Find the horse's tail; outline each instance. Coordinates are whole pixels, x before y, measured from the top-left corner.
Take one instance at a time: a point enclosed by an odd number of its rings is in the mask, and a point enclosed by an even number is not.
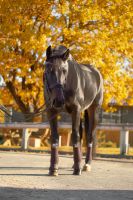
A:
[[[84,119],[81,115],[80,120],[79,132],[80,138],[80,142],[83,138],[83,123],[86,131],[87,129],[88,131],[89,125],[89,118],[87,110],[85,110],[84,113]]]
[[[84,128],[85,128],[85,135],[86,135],[86,137],[89,136],[86,134],[88,129],[89,130],[89,115],[88,115],[88,111],[87,110],[84,111]],[[87,139],[87,138],[86,139]]]
[[[80,139],[80,143],[81,143],[83,136],[83,120],[84,119],[80,118],[80,122],[79,131]]]

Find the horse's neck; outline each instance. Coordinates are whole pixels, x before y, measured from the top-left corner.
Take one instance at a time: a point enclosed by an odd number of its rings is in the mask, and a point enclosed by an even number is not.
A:
[[[75,92],[78,88],[78,84],[79,84],[78,80],[79,68],[78,70],[79,67],[77,62],[73,59],[69,60],[68,61],[69,69],[68,69],[67,84],[67,88],[69,89],[73,89]]]

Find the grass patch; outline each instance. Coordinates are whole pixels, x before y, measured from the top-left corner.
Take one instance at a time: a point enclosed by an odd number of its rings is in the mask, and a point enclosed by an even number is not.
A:
[[[120,154],[120,148],[97,148],[97,153],[104,154],[111,154],[109,155],[113,154],[116,155]],[[133,147],[129,148],[129,151],[127,155],[129,155],[133,156],[133,148],[131,148]]]
[[[97,148],[97,153],[104,154],[120,154],[120,148],[111,148],[107,147],[109,148],[105,148],[101,147],[103,148]]]
[[[115,155],[119,155],[120,153],[120,148],[116,148],[106,147],[102,148],[104,147],[100,148],[97,148],[97,153],[100,154],[105,154],[109,155],[107,154],[111,155],[111,154]],[[59,151],[68,153],[72,153],[73,151],[73,147],[71,146],[61,146],[60,148],[59,146]],[[10,149],[14,149],[16,150],[19,149],[17,150],[21,149],[21,146],[6,146],[0,145],[0,148],[3,149],[7,150]],[[41,147],[39,148],[29,147],[29,150],[33,150],[34,152],[34,150],[43,151],[50,151],[50,147]],[[132,147],[128,149],[130,150],[129,151],[127,155],[129,155],[133,156],[133,147]],[[84,154],[85,152],[85,148],[83,146],[82,150]]]
[[[14,149],[21,149],[21,146],[8,146],[0,145],[0,148],[3,149],[11,149],[9,148]]]

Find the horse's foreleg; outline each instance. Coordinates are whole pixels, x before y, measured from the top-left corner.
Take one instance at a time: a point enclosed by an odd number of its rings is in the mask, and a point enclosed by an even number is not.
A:
[[[80,154],[81,152],[81,158],[82,156],[82,145],[83,133],[83,129],[82,122],[83,124],[81,117],[80,120],[79,130],[80,140],[80,146],[81,150]],[[74,163],[72,167],[74,170]]]
[[[53,143],[51,146],[51,157],[50,162],[49,175],[52,176],[58,176],[58,164],[59,160],[58,153],[58,147],[57,146],[53,146]]]
[[[82,169],[85,171],[91,171],[92,154],[92,150],[93,140],[95,132],[96,122],[97,122],[96,111],[97,107],[96,105],[92,105],[89,109],[85,111],[85,128],[87,143],[86,155],[84,168]]]
[[[80,116],[80,112],[76,111],[73,111],[72,116],[72,141],[73,145],[74,161],[74,170],[73,174],[76,175],[80,175],[81,173],[81,161],[82,157],[81,152],[80,137],[79,132]]]
[[[53,176],[57,176],[58,174],[58,162],[59,164],[58,150],[59,138],[57,130],[57,114],[55,113],[49,113],[48,117],[50,122],[51,134],[51,157],[50,162],[49,175]],[[52,116],[56,115],[55,116],[55,117]]]

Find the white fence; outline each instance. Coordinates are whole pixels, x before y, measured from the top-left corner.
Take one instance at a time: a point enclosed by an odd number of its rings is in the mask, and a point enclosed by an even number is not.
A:
[[[24,150],[28,149],[28,140],[31,133],[31,131],[36,131],[36,129],[42,129],[49,128],[49,123],[0,123],[0,130],[1,128],[4,129],[23,129],[22,140],[22,149]],[[133,130],[133,124],[100,124],[97,126],[97,130],[119,130],[120,132],[120,154],[125,155],[123,154],[127,154],[129,146],[129,131],[132,130]],[[59,122],[59,127],[62,128],[71,128],[71,124],[69,123]]]

